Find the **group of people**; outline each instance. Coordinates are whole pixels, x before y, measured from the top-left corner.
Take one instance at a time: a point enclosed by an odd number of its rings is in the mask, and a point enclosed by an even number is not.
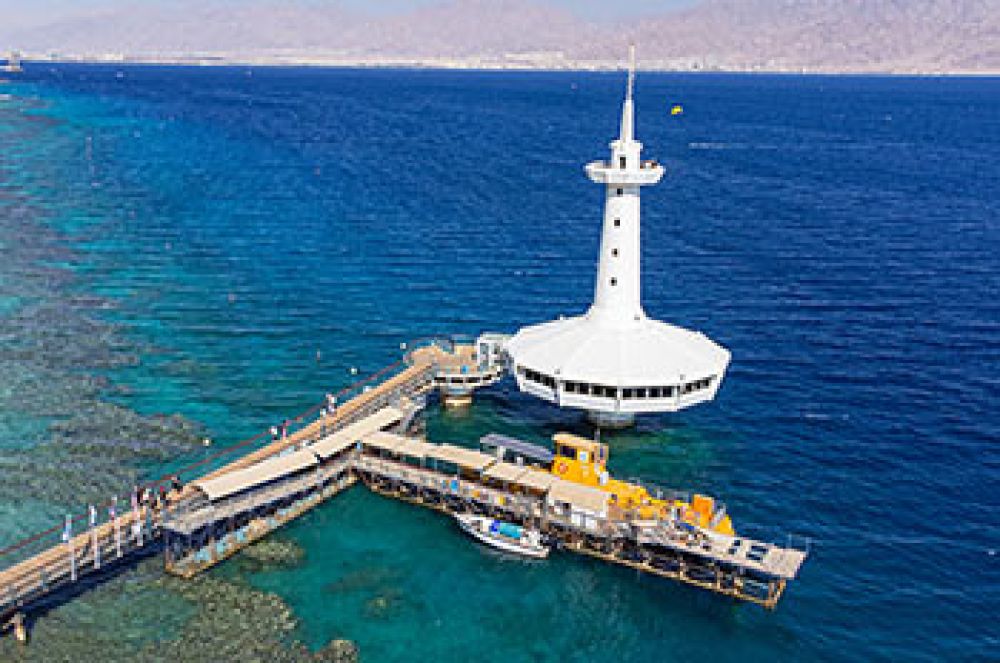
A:
[[[159,511],[167,506],[169,497],[179,495],[184,487],[178,475],[174,475],[169,479],[170,489],[168,490],[166,483],[161,483],[157,486],[151,486],[141,487],[137,485],[134,487],[132,497],[132,504],[137,506],[150,508],[154,511]]]
[[[155,511],[160,511],[168,505],[169,497],[179,495],[184,486],[177,474],[170,478],[170,489],[162,482],[158,486],[134,487],[132,495],[132,504],[138,507],[148,507]],[[285,419],[279,427],[274,425],[270,429],[271,436],[275,441],[286,438],[292,421]],[[336,409],[336,397],[332,394],[326,394],[326,404],[322,411],[324,418],[333,415]]]

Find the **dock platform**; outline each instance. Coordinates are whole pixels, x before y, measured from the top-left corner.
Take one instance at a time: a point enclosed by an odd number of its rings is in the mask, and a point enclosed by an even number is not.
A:
[[[217,564],[341,492],[359,483],[380,494],[446,513],[470,512],[491,515],[539,529],[560,548],[677,581],[773,609],[807,557],[807,551],[743,538],[697,538],[665,521],[640,520],[635,514],[603,507],[594,490],[463,447],[428,442],[413,434],[416,418],[424,408],[442,367],[449,370],[455,362],[448,349],[431,346],[353,386],[352,396],[337,408],[318,407],[297,418],[298,429],[262,445],[265,435],[232,446],[209,460],[235,455],[228,463],[206,473],[204,460],[181,471],[193,475],[180,490],[172,490],[161,504],[141,504],[66,539],[58,526],[0,551],[0,562],[14,558],[0,573],[0,630],[23,631],[24,617],[37,603],[130,556],[163,551],[166,571],[187,579]],[[260,447],[247,451],[253,441]]]

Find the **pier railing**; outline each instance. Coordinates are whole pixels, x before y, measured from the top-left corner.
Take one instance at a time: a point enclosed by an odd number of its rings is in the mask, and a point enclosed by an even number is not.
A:
[[[740,538],[707,536],[681,530],[674,522],[641,520],[639,512],[610,508],[605,518],[561,511],[537,493],[499,488],[480,477],[443,471],[435,462],[415,464],[350,448],[334,460],[211,505],[204,494],[191,484],[167,494],[166,500],[146,501],[104,520],[87,514],[69,519],[73,529],[83,526],[83,531],[67,535],[64,523],[0,549],[0,630],[6,617],[61,587],[160,541],[164,531],[167,567],[187,577],[213,565],[360,479],[372,488],[451,513],[462,509],[502,515],[539,527],[575,551],[774,607],[784,588],[785,581],[795,576],[807,552]],[[243,468],[306,445],[392,405],[411,413],[421,408],[425,392],[432,388],[442,355],[435,351],[421,353],[419,361],[398,362],[360,381],[283,424],[280,437],[268,431],[232,445],[142,487],[154,491],[175,477],[212,477]],[[652,494],[662,498],[689,501],[689,496],[645,483]],[[93,515],[100,516],[109,505],[105,504]],[[235,455],[223,468],[218,464]]]
[[[806,553],[794,548],[782,548],[774,544],[741,537],[714,537],[680,527],[670,519],[654,520],[642,519],[636,511],[610,507],[607,517],[588,518],[583,522],[553,508],[541,498],[489,487],[480,482],[384,458],[362,455],[354,462],[357,470],[376,479],[403,483],[418,491],[429,490],[442,496],[507,513],[523,521],[537,521],[548,527],[555,525],[578,536],[609,540],[626,539],[650,545],[692,560],[699,560],[709,567],[723,565],[765,578],[788,580],[796,575]]]
[[[191,500],[168,509],[164,516],[164,527],[182,534],[190,533],[208,524],[254,510],[264,506],[300,493],[317,489],[332,478],[350,469],[350,464],[346,459],[329,465],[320,466],[299,476],[272,484],[263,489],[242,493],[232,498],[214,504],[207,500]]]
[[[159,536],[159,522],[152,510],[142,507],[100,524],[95,524],[84,531],[55,543],[29,559],[0,573],[0,617],[12,606],[51,592],[78,579],[84,575],[115,563],[152,542]]]
[[[69,527],[65,521],[0,548],[0,619],[14,606],[22,605],[38,594],[50,592],[59,585],[76,581],[78,577],[144,548],[159,537],[162,511],[153,508],[153,501],[142,501],[134,511],[127,500],[110,500],[96,506],[93,519],[89,510],[68,517]],[[399,361],[358,381],[288,421],[282,436],[276,440],[269,430],[238,442],[163,476],[136,487],[138,493],[157,497],[163,487],[169,504],[176,504],[191,498],[193,493],[187,486],[179,493],[171,488],[174,479],[185,480],[208,472],[206,477],[241,468],[316,439],[361,419],[390,404],[419,397],[432,384],[435,367],[433,363],[408,365]],[[235,456],[225,467],[218,469],[219,464]],[[113,517],[108,510],[113,504],[117,506]],[[342,407],[330,407],[342,402]]]

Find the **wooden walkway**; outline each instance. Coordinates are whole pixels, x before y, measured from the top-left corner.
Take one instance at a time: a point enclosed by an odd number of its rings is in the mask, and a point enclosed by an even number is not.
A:
[[[314,458],[310,472],[239,493],[222,505],[205,505],[205,494],[191,484],[168,495],[165,505],[129,510],[60,542],[56,528],[28,540],[36,543],[51,541],[47,548],[0,571],[0,632],[8,625],[20,626],[22,613],[41,600],[63,590],[91,574],[162,545],[164,531],[189,539],[178,553],[168,536],[165,547],[166,565],[170,571],[186,578],[214,565],[360,480],[378,492],[450,513],[470,508],[541,528],[567,549],[773,608],[784,591],[786,582],[796,576],[806,553],[746,539],[695,540],[662,524],[634,522],[612,515],[586,530],[555,513],[541,496],[503,490],[433,469],[366,453],[350,443],[337,458]],[[407,363],[394,365],[356,385],[352,397],[337,408],[316,408],[314,417],[300,416],[301,427],[194,479],[203,481],[255,466],[266,460],[315,448],[310,445],[356,423],[351,432],[381,418],[385,409],[411,413],[419,410],[441,367],[455,361],[443,347],[429,346],[410,353]],[[190,538],[209,523],[224,523],[228,526],[195,543]],[[209,460],[217,460],[263,439],[259,436],[224,450]],[[284,506],[271,514],[265,507],[284,500]],[[186,469],[206,467],[205,460]]]
[[[542,498],[492,488],[479,483],[388,459],[359,455],[354,460],[355,470],[368,487],[384,495],[451,514],[468,509],[537,528],[560,542],[564,549],[688,584],[772,609],[776,607],[788,581],[794,579],[806,556],[804,551],[743,538],[734,540],[735,550],[720,543],[689,538],[683,533],[657,524],[655,537],[649,536],[650,529],[646,524],[608,518],[586,529],[549,509]]]
[[[12,617],[32,604],[69,586],[109,565],[159,543],[164,510],[144,506],[137,511],[128,510],[111,521],[106,521],[73,536],[69,542],[56,540],[43,550],[0,571],[0,634],[10,625]],[[420,360],[411,363],[382,381],[364,388],[332,413],[322,408],[319,416],[291,434],[270,443],[206,474],[203,478],[214,477],[249,466],[301,445],[370,415],[390,402],[419,398],[431,388],[435,371],[435,359],[445,351],[439,349],[421,355]],[[172,509],[193,497],[192,489],[188,485],[179,492],[168,495],[168,504]],[[54,528],[43,537],[35,536],[42,541],[49,541],[58,536],[58,529]],[[245,443],[232,447],[237,450]]]
[[[620,510],[585,526],[553,508],[542,494],[527,494],[489,485],[482,480],[378,454],[387,445],[378,439],[385,434],[375,430],[344,449],[335,459],[263,489],[213,503],[205,502],[197,509],[182,513],[166,525],[168,571],[188,578],[235,554],[239,550],[360,480],[370,489],[380,494],[450,514],[473,511],[537,528],[567,550],[698,587],[774,609],[788,581],[796,577],[805,552],[745,538],[715,540],[692,536],[663,522],[639,520]],[[399,448],[422,451],[438,446],[395,435],[389,437],[408,443]],[[280,509],[261,510],[268,504],[283,504]],[[170,544],[179,537],[183,540],[180,546]]]
[[[130,555],[154,542],[159,533],[158,520],[150,509],[142,508],[135,512],[131,511],[73,536],[69,541],[58,544],[0,573],[0,626],[5,625],[6,619],[19,607],[30,603],[61,589],[85,576],[117,563],[123,558]]]

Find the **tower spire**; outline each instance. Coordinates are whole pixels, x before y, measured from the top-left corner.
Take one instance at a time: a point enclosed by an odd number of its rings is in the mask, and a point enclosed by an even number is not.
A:
[[[626,99],[630,101],[633,97],[633,93],[635,72],[635,45],[630,43],[629,52],[629,63],[627,85]]]
[[[633,95],[635,71],[635,47],[632,43],[629,48],[629,57],[626,96],[623,104],[619,138],[622,143],[630,142],[634,140],[634,126]]]

